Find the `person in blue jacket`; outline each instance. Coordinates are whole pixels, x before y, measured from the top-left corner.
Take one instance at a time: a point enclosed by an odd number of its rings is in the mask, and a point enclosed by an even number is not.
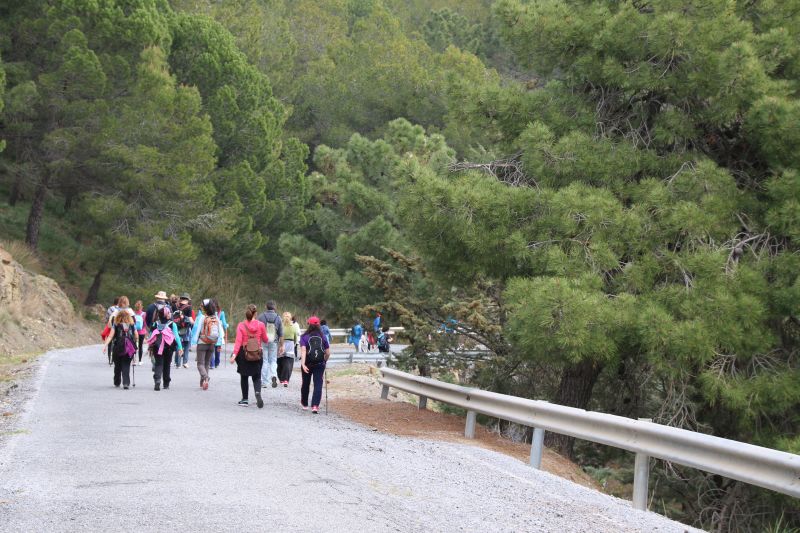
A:
[[[380,312],[378,312],[373,322],[373,332],[375,333],[376,337],[380,334],[381,330],[382,322],[382,316]]]
[[[363,334],[363,328],[360,321],[356,321],[355,325],[352,327],[350,336],[349,343],[354,345],[355,349],[358,350],[359,345],[361,338]]]
[[[227,336],[229,325],[226,319],[226,315],[224,309],[222,311],[218,301],[215,297],[213,301],[218,311],[218,315],[224,334],[223,339],[217,343],[215,350],[215,354],[211,362],[210,367],[212,369],[217,368],[220,364],[220,356],[222,347],[227,341]]]

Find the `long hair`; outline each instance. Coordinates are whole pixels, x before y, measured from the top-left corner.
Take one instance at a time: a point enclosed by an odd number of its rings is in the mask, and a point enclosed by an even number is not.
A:
[[[313,324],[309,324],[304,334],[308,334],[317,332],[321,334],[321,328],[319,325]]]
[[[120,296],[118,299],[118,306],[122,308],[126,308],[130,307],[130,303],[128,297],[126,296]]]
[[[134,320],[132,314],[124,310],[121,310],[116,313],[114,320],[115,325],[127,324],[134,325]]]
[[[288,327],[292,326],[292,317],[290,313],[288,312],[284,312],[282,316],[282,322],[284,326]]]
[[[247,320],[250,321],[257,315],[257,308],[255,304],[249,304],[246,309],[246,311],[245,315]]]

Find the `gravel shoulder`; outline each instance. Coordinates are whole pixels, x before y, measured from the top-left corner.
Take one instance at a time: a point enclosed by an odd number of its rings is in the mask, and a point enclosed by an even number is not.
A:
[[[353,531],[551,531],[568,532],[697,531],[657,515],[633,510],[629,503],[528,467],[517,459],[480,447],[385,434],[335,414],[312,415],[299,409],[297,374],[288,388],[264,389],[265,409],[239,407],[239,377],[231,365],[213,371],[210,390],[200,391],[196,368],[176,370],[171,390],[154,392],[149,366],[136,367],[137,388],[125,391],[111,386],[111,371],[96,347],[55,351],[44,357],[24,414],[15,420],[13,435],[0,445],[0,529],[4,531],[70,531],[131,530],[144,531],[209,530]]]

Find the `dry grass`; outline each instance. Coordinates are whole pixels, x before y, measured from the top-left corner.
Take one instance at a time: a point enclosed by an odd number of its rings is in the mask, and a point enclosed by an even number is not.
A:
[[[41,261],[37,254],[28,247],[28,245],[21,241],[15,240],[0,239],[0,247],[6,250],[24,269],[40,275],[44,270]]]

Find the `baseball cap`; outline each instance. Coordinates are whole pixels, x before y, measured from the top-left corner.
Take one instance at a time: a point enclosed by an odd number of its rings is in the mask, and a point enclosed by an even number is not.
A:
[[[307,321],[308,324],[311,325],[319,326],[320,324],[320,319],[317,317],[315,316],[311,316]]]

